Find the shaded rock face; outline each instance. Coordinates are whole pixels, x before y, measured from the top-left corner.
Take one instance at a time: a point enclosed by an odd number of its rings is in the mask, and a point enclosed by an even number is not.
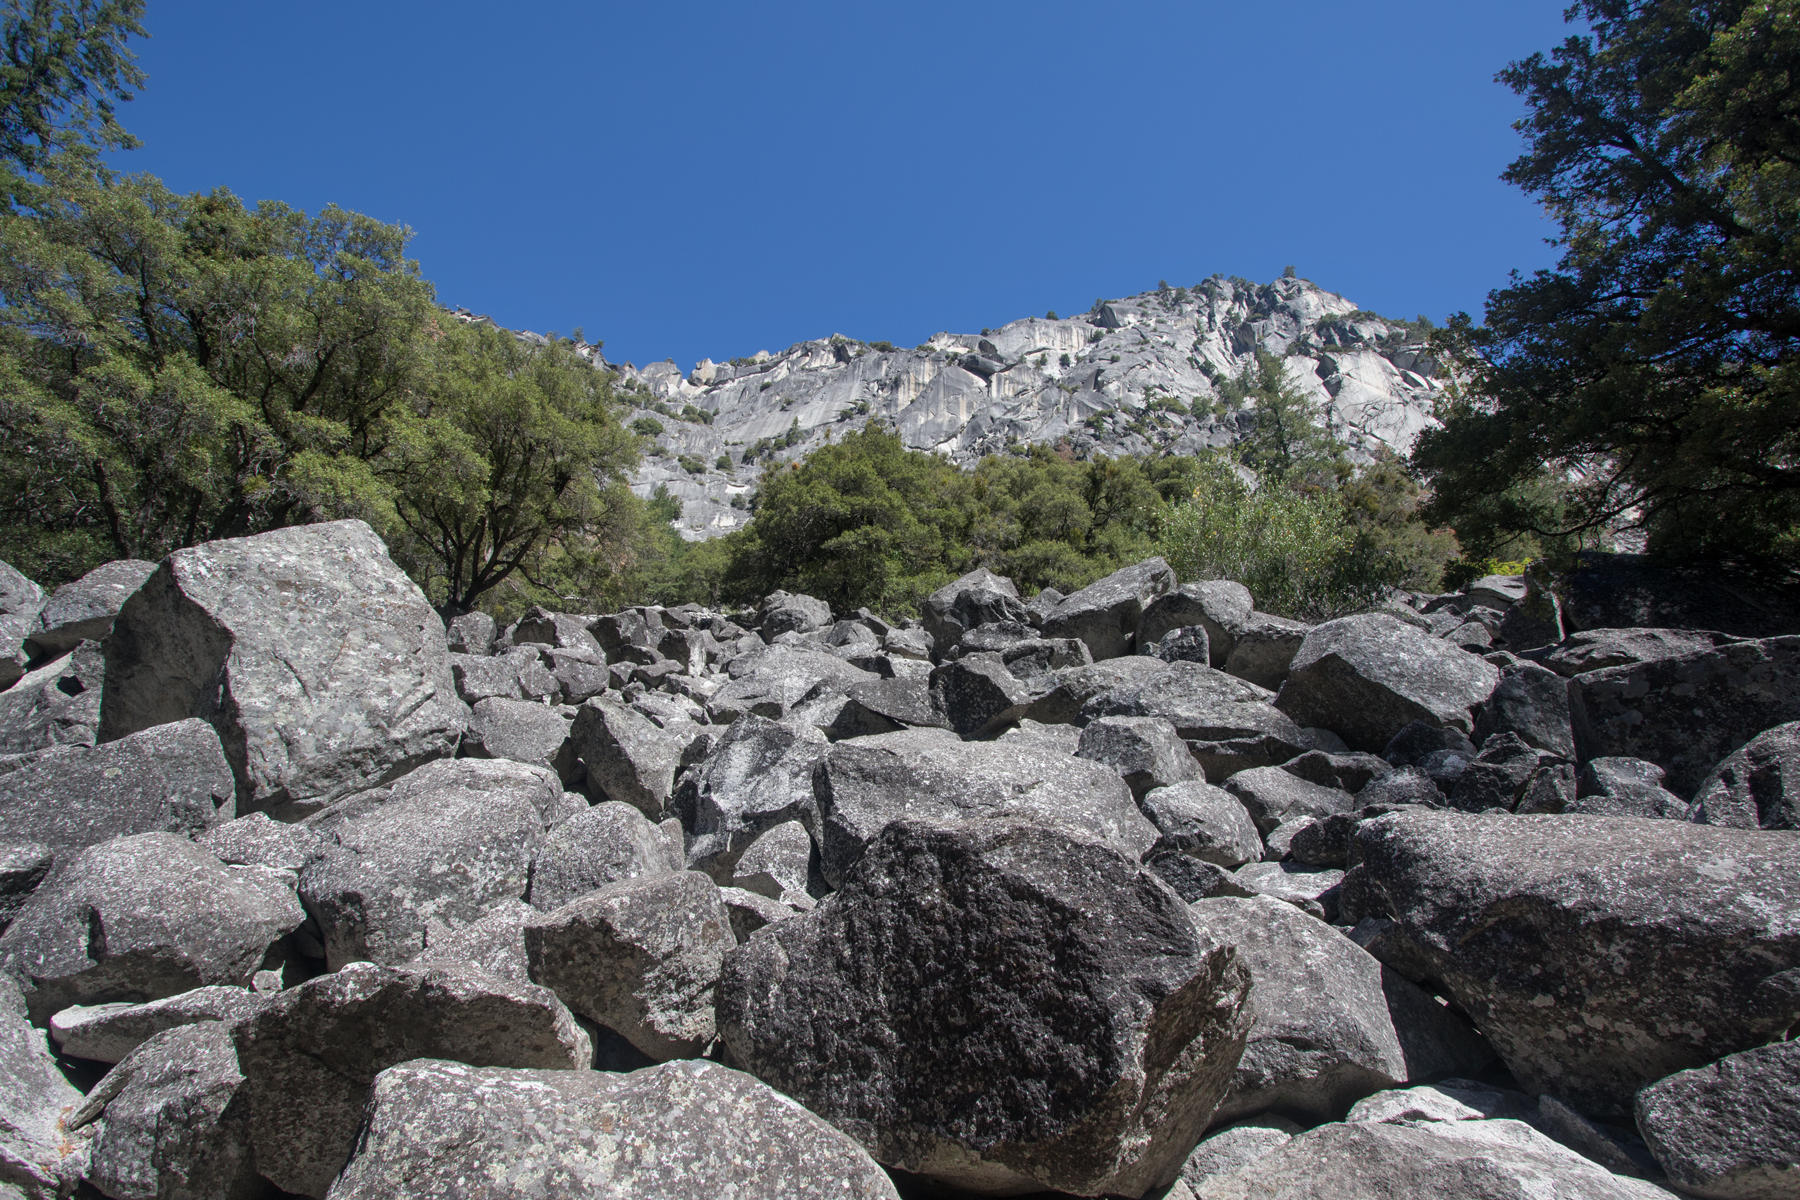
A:
[[[722,1037],[736,1061],[858,1139],[881,1162],[969,1189],[1002,1194],[1041,1187],[1087,1195],[1135,1194],[1170,1183],[1209,1119],[1243,1048],[1247,979],[1230,951],[1203,938],[1177,897],[1114,849],[1074,832],[998,820],[937,826],[909,821],[888,828],[836,894],[813,912],[765,928],[727,958],[718,1009]]]
[[[41,842],[63,852],[137,832],[174,832],[192,835],[234,816],[235,782],[216,735],[207,723],[191,719],[160,726],[95,748],[71,748],[68,752],[46,756],[16,771],[0,776],[0,841]]]
[[[73,1183],[65,1159],[68,1152],[68,1122],[82,1102],[82,1094],[64,1078],[42,1034],[27,1023],[25,1002],[13,979],[0,972],[0,1082],[0,1191],[0,1196],[53,1197],[64,1194]]]
[[[985,568],[979,568],[930,594],[922,608],[923,623],[932,640],[935,654],[940,658],[961,641],[965,633],[980,626],[1005,621],[1029,625],[1029,615],[1012,581]]]
[[[1786,636],[1758,641],[1740,642],[1663,659],[1584,673],[1571,679],[1570,694],[1576,744],[1581,757],[1626,756],[1646,759],[1666,769],[1668,788],[1679,795],[1691,796],[1718,762],[1743,745],[1746,735],[1800,719],[1800,636]]]
[[[1762,732],[1723,760],[1696,789],[1688,819],[1707,824],[1779,830],[1800,830],[1800,722],[1790,722]]]
[[[1365,822],[1355,835],[1356,889],[1378,900],[1406,945],[1405,957],[1441,985],[1488,1039],[1519,1081],[1534,1091],[1552,1091],[1600,1117],[1627,1112],[1637,1089],[1661,1077],[1782,1035],[1800,1016],[1794,980],[1800,961],[1800,837],[1659,821],[1581,816],[1521,817],[1414,811]]]
[[[148,833],[115,839],[84,850],[59,865],[35,891],[0,940],[0,960],[22,978],[34,1022],[73,1004],[152,1000],[212,984],[247,985],[271,945],[300,926],[306,916],[292,890],[292,877],[262,868],[228,868],[178,834]]]
[[[1379,752],[1409,721],[1420,720],[1469,732],[1473,727],[1472,709],[1488,698],[1499,680],[1499,672],[1487,662],[1386,614],[1365,614],[1326,622],[1310,631],[1295,655],[1276,705],[1302,725],[1317,725],[1332,729],[1354,748]]]
[[[1124,780],[1108,767],[1024,744],[965,743],[946,731],[920,729],[839,742],[822,758],[816,772],[821,867],[827,881],[837,885],[884,828],[901,819],[946,820],[998,817],[1018,817],[1071,824],[1104,839],[1136,859],[1156,843],[1158,832],[1137,807]]]
[[[1153,558],[1115,572],[1063,599],[1046,617],[1041,628],[1046,638],[1072,638],[1085,644],[1096,661],[1132,654],[1137,647],[1137,628],[1146,608],[1157,598],[1175,589],[1176,575],[1161,558]]]
[[[455,1196],[471,1200],[527,1200],[549,1196],[604,1196],[627,1200],[716,1200],[720,1197],[775,1194],[805,1200],[899,1200],[892,1182],[855,1142],[750,1076],[707,1061],[672,1063],[624,1074],[485,1068],[425,1059],[388,1069],[373,1084],[367,1132],[331,1193],[333,1200],[387,1200]]]
[[[393,969],[360,962],[281,994],[257,1015],[233,1028],[247,1109],[248,1137],[259,1174],[279,1189],[321,1199],[351,1155],[370,1086],[384,1068],[417,1058],[439,1058],[476,1065],[578,1070],[588,1067],[593,1049],[568,1012],[546,988],[506,983],[467,969]]]
[[[1637,1126],[1672,1184],[1702,1196],[1724,1200],[1777,1200],[1800,1193],[1800,1042],[1785,1041],[1731,1055],[1714,1063],[1664,1078],[1639,1092],[1634,1106]]]
[[[0,755],[34,754],[64,746],[91,746],[96,742],[105,669],[103,651],[99,643],[85,642],[66,655],[26,673],[0,695]]]
[[[82,640],[102,640],[107,636],[120,609],[156,568],[156,563],[126,559],[103,564],[80,578],[57,589],[49,598],[40,612],[28,640],[34,655],[40,659],[58,656],[71,650]]]
[[[389,560],[381,540],[360,521],[297,527],[179,550],[164,561],[123,607],[106,644],[107,682],[101,716],[101,740],[110,741],[168,721],[196,716],[214,725],[236,776],[240,810],[308,811],[453,750],[469,718],[451,680],[444,625],[418,588]]]

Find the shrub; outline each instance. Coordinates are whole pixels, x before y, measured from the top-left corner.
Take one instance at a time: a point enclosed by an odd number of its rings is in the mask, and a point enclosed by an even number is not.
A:
[[[631,425],[632,432],[644,437],[654,437],[664,433],[664,427],[656,418],[649,416],[638,417]]]

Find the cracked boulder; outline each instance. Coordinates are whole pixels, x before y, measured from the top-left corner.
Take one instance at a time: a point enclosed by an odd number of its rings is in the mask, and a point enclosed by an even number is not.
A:
[[[1084,642],[1096,661],[1132,654],[1138,645],[1138,627],[1148,605],[1176,587],[1176,575],[1162,558],[1151,558],[1113,573],[1064,598],[1046,615],[1041,627],[1045,638],[1071,638]]]

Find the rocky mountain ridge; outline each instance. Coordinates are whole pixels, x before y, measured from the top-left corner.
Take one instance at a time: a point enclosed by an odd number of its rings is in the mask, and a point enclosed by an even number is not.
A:
[[[797,459],[842,433],[879,419],[894,428],[908,447],[939,452],[963,466],[1016,444],[1066,444],[1075,455],[1186,453],[1229,444],[1247,431],[1252,414],[1221,403],[1221,389],[1252,365],[1257,349],[1283,356],[1288,382],[1318,401],[1332,431],[1363,454],[1384,446],[1404,454],[1428,424],[1446,381],[1419,324],[1376,316],[1307,280],[1285,277],[1264,285],[1216,275],[1192,287],[1169,287],[1096,304],[1083,315],[1028,317],[976,334],[939,333],[913,349],[835,335],[722,363],[704,360],[684,374],[674,362],[610,365],[591,347],[595,362],[616,368],[635,407],[626,419],[660,431],[631,482],[641,496],[663,487],[682,503],[681,529],[690,539],[719,535],[748,521],[748,499],[765,464]]]

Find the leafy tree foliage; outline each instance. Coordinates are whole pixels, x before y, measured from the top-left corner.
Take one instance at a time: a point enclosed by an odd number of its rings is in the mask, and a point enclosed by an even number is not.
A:
[[[80,148],[92,150],[128,147],[135,142],[116,121],[115,103],[128,100],[144,78],[126,44],[131,36],[143,36],[144,0],[5,0],[0,14],[0,163],[27,173],[38,173],[60,154]]]
[[[1499,547],[1510,534],[1555,540],[1635,518],[1649,531],[1652,549],[1671,554],[1774,562],[1791,571],[1800,549],[1800,143],[1800,7],[1766,0],[1582,0],[1569,13],[1589,27],[1552,51],[1511,64],[1500,76],[1530,107],[1520,126],[1528,148],[1504,176],[1547,207],[1561,227],[1559,264],[1490,294],[1484,326],[1457,321],[1445,343],[1462,354],[1471,387],[1445,408],[1443,428],[1422,437],[1414,459],[1436,487],[1435,513],[1452,518],[1471,541]]]

